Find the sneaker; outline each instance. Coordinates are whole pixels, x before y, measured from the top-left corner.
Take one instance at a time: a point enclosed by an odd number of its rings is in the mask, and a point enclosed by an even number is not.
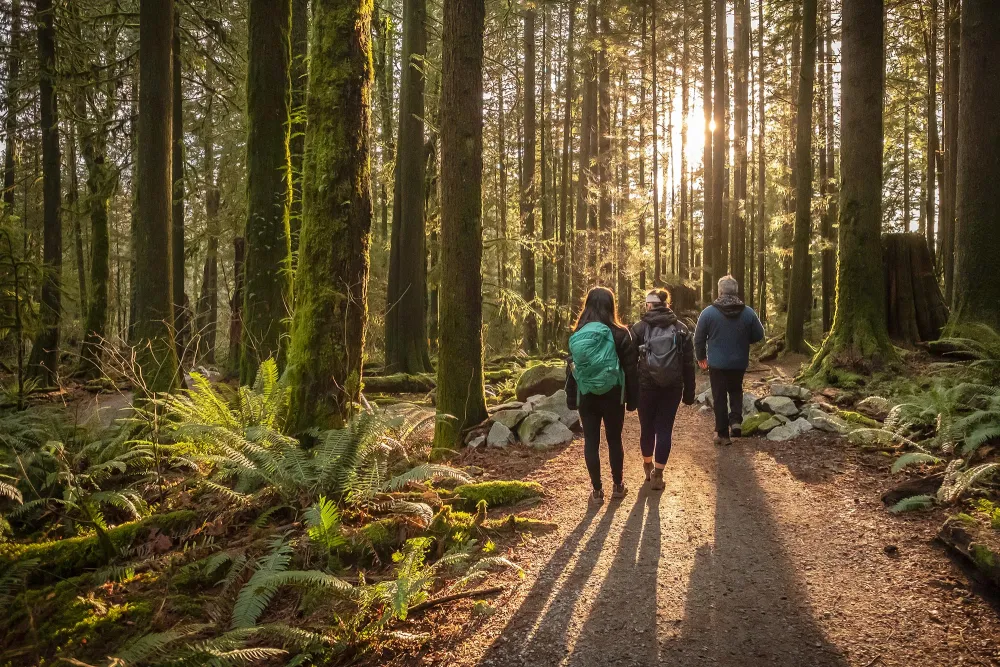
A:
[[[590,504],[595,505],[599,505],[603,503],[605,498],[604,494],[603,489],[595,489],[588,497]]]
[[[663,476],[663,468],[653,469],[650,487],[651,490],[658,491],[663,490],[665,487]]]
[[[714,444],[718,446],[727,446],[733,444],[730,438],[717,435],[714,439]]]
[[[644,460],[643,465],[645,476],[645,481],[649,482],[651,480],[651,476],[654,469],[654,464],[651,462],[645,462]]]
[[[628,491],[627,486],[623,483],[613,485],[612,498],[616,499],[620,499],[625,497]]]
[[[731,426],[731,433],[733,437],[741,437],[742,433],[741,424],[735,424]]]

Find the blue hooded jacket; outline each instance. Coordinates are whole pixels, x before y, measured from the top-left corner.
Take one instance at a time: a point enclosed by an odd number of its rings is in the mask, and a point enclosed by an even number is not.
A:
[[[729,370],[746,370],[749,364],[749,346],[763,339],[765,334],[763,326],[754,310],[746,305],[735,296],[724,295],[702,311],[697,322],[694,341],[696,358],[700,361],[707,358],[710,368]]]

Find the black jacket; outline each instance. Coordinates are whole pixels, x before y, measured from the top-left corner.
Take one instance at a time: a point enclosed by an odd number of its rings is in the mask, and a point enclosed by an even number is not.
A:
[[[612,326],[611,329],[615,343],[620,365],[625,374],[625,401],[627,410],[632,411],[637,407],[639,387],[638,380],[637,349],[629,329]],[[565,390],[567,395],[567,404],[570,409],[577,410],[577,385],[572,372],[572,357],[567,355],[566,378]]]
[[[683,388],[682,398],[685,404],[693,404],[695,396],[695,359],[693,337],[690,331],[684,324],[677,320],[676,316],[670,308],[662,305],[644,313],[641,320],[632,326],[632,333],[637,351],[644,344],[649,331],[653,328],[658,327],[664,328],[674,325],[681,336]],[[640,358],[638,363],[639,379],[641,390],[657,389],[658,387],[652,379]]]

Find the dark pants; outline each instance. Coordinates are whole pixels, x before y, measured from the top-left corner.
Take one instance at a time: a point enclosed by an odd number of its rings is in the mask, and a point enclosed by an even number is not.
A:
[[[742,423],[743,382],[745,370],[734,370],[709,368],[710,378],[716,424],[716,433],[722,437],[729,437],[731,426]]]
[[[599,452],[602,420],[609,451],[609,459],[613,482],[618,485],[622,484],[624,456],[622,438],[625,408],[621,401],[621,388],[615,387],[604,395],[584,394],[579,399],[579,413],[584,435],[584,456],[594,490],[602,488]]]
[[[681,400],[683,388],[682,386],[666,388],[643,386],[640,391],[638,414],[641,428],[640,437],[640,445],[643,457],[653,457],[656,463],[662,466],[666,464],[671,450],[672,431],[677,411]]]

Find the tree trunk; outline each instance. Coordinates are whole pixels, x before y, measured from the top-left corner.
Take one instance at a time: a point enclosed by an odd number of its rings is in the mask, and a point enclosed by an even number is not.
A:
[[[184,180],[184,141],[183,108],[179,12],[175,6],[172,46],[172,110],[171,137],[172,155],[171,162],[172,174],[171,178],[172,190],[171,225],[172,260],[173,326],[178,358],[182,361],[189,338],[188,324],[189,310],[185,289],[185,263],[184,214],[185,195]]]
[[[725,164],[728,152],[728,138],[724,132],[728,102],[728,55],[726,5],[725,0],[715,0],[715,70],[713,104],[713,118],[715,125],[712,144],[713,148],[713,164],[712,195],[713,203],[711,223],[714,242],[712,247],[711,264],[715,280],[725,274],[727,268],[724,259],[728,240],[724,234],[724,220],[726,213],[724,193],[727,182]]]
[[[681,102],[681,117],[680,212],[678,240],[678,277],[682,283],[689,279],[689,243],[688,226],[691,218],[688,195],[688,188],[689,178],[687,156],[688,115],[689,110],[690,84],[689,78],[690,70],[690,46],[688,4],[688,0],[683,0],[681,17],[682,25]]]
[[[936,168],[939,144],[937,113],[937,43],[938,0],[930,0],[929,26],[924,34],[925,52],[927,67],[927,91],[926,114],[927,136],[926,142],[925,211],[925,224],[924,231],[928,248],[933,266],[935,254],[935,231],[936,209],[935,205],[936,179]]]
[[[230,370],[234,375],[238,375],[238,368],[240,352],[240,343],[242,336],[242,321],[245,285],[245,273],[244,269],[245,255],[245,241],[242,236],[233,238],[234,261],[233,266],[234,288],[230,302],[229,343],[228,365]]]
[[[611,245],[612,223],[611,176],[611,157],[612,139],[610,85],[610,68],[608,58],[608,40],[610,32],[609,11],[607,0],[603,0],[600,7],[600,50],[598,56],[598,96],[599,100],[598,125],[598,154],[597,159],[599,198],[598,214],[599,224],[599,241],[600,265],[598,269],[599,282],[603,285],[613,285],[613,255]]]
[[[904,139],[903,145],[903,232],[910,232],[911,218],[910,167],[910,77],[909,69],[907,66],[904,76],[904,96],[903,105],[904,109],[903,128]]]
[[[659,121],[657,111],[658,92],[657,55],[657,0],[651,0],[651,101],[652,168],[651,182],[653,201],[654,270],[653,284],[657,287],[662,286],[661,271],[661,235],[659,205],[659,199],[658,132]]]
[[[712,0],[702,0],[703,24],[703,109],[705,134],[703,158],[703,192],[704,200],[702,218],[703,222],[702,267],[702,300],[707,303],[712,301],[714,276],[712,264],[715,242],[713,224],[713,190],[714,186],[713,161],[713,132],[710,126],[713,119],[712,84]]]
[[[535,42],[535,11],[532,7],[524,12],[524,59],[523,66],[524,88],[523,127],[523,145],[521,167],[519,212],[521,218],[520,253],[521,272],[520,279],[521,295],[527,308],[523,318],[523,335],[522,348],[529,354],[536,354],[538,346],[538,323],[534,310],[536,306],[535,244],[536,164],[536,113]]]
[[[203,270],[201,289],[197,307],[196,328],[199,337],[198,352],[201,361],[211,364],[215,362],[215,353],[217,334],[218,308],[218,259],[220,191],[215,171],[215,147],[211,99],[209,95],[203,123],[203,164],[202,175],[205,185],[205,210],[207,241],[207,250]]]
[[[76,147],[77,141],[77,125],[86,118],[84,114],[69,124],[69,135],[66,142],[68,152],[67,163],[70,179],[70,185],[66,197],[66,208],[69,212],[72,220],[73,237],[81,319],[85,317],[87,306],[86,275],[85,271],[84,248],[79,201],[78,160]]]
[[[389,203],[386,183],[389,166],[395,163],[395,150],[393,124],[392,102],[394,94],[394,59],[395,53],[393,33],[393,18],[391,14],[381,15],[378,3],[375,3],[374,16],[378,38],[375,61],[375,72],[378,88],[379,104],[381,115],[380,123],[381,143],[381,172],[379,180],[380,194],[380,237],[383,242],[389,242]]]
[[[173,2],[142,2],[139,11],[139,100],[137,173],[136,182],[138,204],[132,233],[135,252],[132,342],[145,386],[135,389],[149,393],[170,391],[180,385],[181,377],[173,336],[172,225],[171,219],[172,135],[172,64]]]
[[[1000,148],[1000,124],[996,115],[1000,104],[1000,91],[996,79],[996,65],[1000,60],[1000,11],[991,0],[964,0],[961,21],[961,45],[960,104],[958,128],[957,219],[955,239],[956,255],[954,283],[954,316],[950,328],[958,334],[973,324],[984,324],[1000,332],[1000,284],[996,276],[996,259],[1000,254]]]
[[[745,298],[746,291],[746,221],[748,182],[748,157],[747,153],[749,116],[749,66],[750,44],[750,17],[749,0],[737,0],[734,7],[735,17],[734,25],[735,69],[734,91],[735,97],[735,134],[736,142],[735,153],[736,167],[734,181],[734,195],[731,261],[731,272],[738,282],[740,298]]]
[[[822,380],[835,384],[852,378],[844,376],[838,367],[846,367],[858,373],[866,373],[898,359],[889,339],[886,323],[882,250],[880,239],[882,182],[884,66],[884,8],[882,0],[843,0],[842,79],[842,172],[836,312],[830,334],[813,360],[809,372],[820,375]]]
[[[249,0],[249,35],[247,98],[247,169],[248,215],[246,224],[245,293],[240,371],[241,383],[253,383],[260,362],[273,357],[283,367],[287,340],[286,321],[291,300],[289,207],[291,194],[291,175],[289,149],[291,98],[290,75],[290,42],[291,0]]]
[[[595,67],[593,47],[593,40],[589,38],[591,19],[596,21],[594,0],[589,0],[587,10],[588,40],[583,54],[584,64],[584,77],[580,137],[579,166],[573,260],[573,292],[572,305],[574,309],[582,306],[588,285],[585,271],[587,250],[587,236],[588,220],[591,208],[590,197],[591,172],[590,168],[591,150],[592,129],[595,123],[596,89],[594,85]]]
[[[367,294],[372,207],[369,155],[370,129],[370,99],[372,80],[370,4],[364,0],[313,0],[310,82],[307,98],[307,125],[303,181],[303,217],[300,235],[299,262],[295,278],[296,302],[289,353],[289,378],[292,421],[295,429],[340,427],[349,416],[360,393],[367,308]]]
[[[2,201],[6,212],[12,212],[14,205],[17,148],[16,144],[17,128],[17,116],[9,110],[19,108],[19,76],[21,64],[20,48],[21,28],[21,0],[12,0],[10,7],[11,17],[11,24],[9,31],[7,70],[7,79],[5,89],[5,107],[6,111],[4,123],[4,163]]]
[[[440,311],[441,333],[437,383],[437,412],[440,417],[435,424],[434,446],[450,448],[458,445],[462,430],[486,419],[482,361],[482,292],[481,288],[482,214],[483,41],[485,16],[484,0],[445,0],[443,5],[441,120],[441,288]]]
[[[431,371],[426,328],[426,255],[424,197],[426,157],[424,139],[424,108],[426,37],[426,0],[404,0],[402,61],[404,65],[401,78],[395,182],[393,202],[390,259],[385,326],[385,365],[388,372],[418,373]]]
[[[60,150],[56,90],[56,53],[53,0],[36,0],[37,43],[39,68],[39,98],[42,144],[43,208],[43,265],[40,313],[40,328],[33,342],[29,363],[29,373],[47,387],[53,385],[58,372],[61,308],[62,243]]]
[[[566,54],[565,101],[563,120],[562,155],[560,194],[559,228],[560,248],[558,259],[557,281],[558,303],[565,306],[569,301],[569,279],[567,262],[570,249],[567,242],[571,216],[569,196],[571,188],[570,164],[572,157],[572,104],[575,97],[574,82],[575,61],[574,56],[574,33],[576,6],[576,0],[570,0],[568,8],[568,38]]]
[[[817,0],[803,0],[802,35],[801,39],[802,53],[797,105],[796,172],[797,176],[792,268],[790,276],[790,293],[786,323],[786,352],[807,353],[804,335],[804,326],[811,297],[811,269],[809,261],[809,254],[811,231],[811,209],[813,188],[812,145],[813,98],[816,63]]]
[[[308,88],[308,48],[309,0],[292,0],[291,10],[292,18],[290,38],[291,46],[290,74],[291,94],[291,126],[289,134],[289,148],[291,168],[291,200],[289,216],[290,242],[294,260],[298,246],[302,212],[302,171],[304,155],[305,133],[307,121],[305,112],[306,96]]]
[[[758,117],[758,180],[757,194],[758,200],[758,226],[756,242],[757,279],[758,315],[763,323],[767,322],[767,301],[766,254],[768,246],[770,226],[766,217],[766,110],[764,81],[765,77],[764,52],[764,0],[760,0],[758,19],[758,51],[759,55],[758,70],[759,74]]]
[[[618,193],[615,248],[616,260],[616,281],[617,301],[620,319],[630,322],[632,314],[632,285],[627,268],[626,218],[630,196],[629,179],[629,143],[630,131],[629,127],[627,73],[623,72],[620,85],[621,109],[617,151],[619,164],[617,189]]]
[[[948,304],[955,307],[954,278],[957,196],[957,179],[959,138],[960,64],[960,44],[961,8],[958,0],[946,0],[948,4],[946,24],[946,93],[944,119],[945,150],[944,189],[940,223],[939,262],[944,277],[945,297]]]
[[[901,234],[887,234],[882,237],[885,271],[886,307],[888,333],[893,339],[910,344],[918,342],[938,340],[948,320],[948,309],[935,276],[934,268],[923,235],[905,233]]]
[[[646,186],[646,163],[645,158],[647,150],[646,137],[646,117],[645,112],[647,104],[646,90],[647,64],[647,2],[643,1],[642,5],[640,67],[640,99],[638,112],[639,134],[639,147],[638,180],[639,190],[643,199],[649,194]],[[646,291],[646,206],[643,205],[639,214],[639,224],[638,235],[640,271],[639,276],[639,286],[642,291]]]

